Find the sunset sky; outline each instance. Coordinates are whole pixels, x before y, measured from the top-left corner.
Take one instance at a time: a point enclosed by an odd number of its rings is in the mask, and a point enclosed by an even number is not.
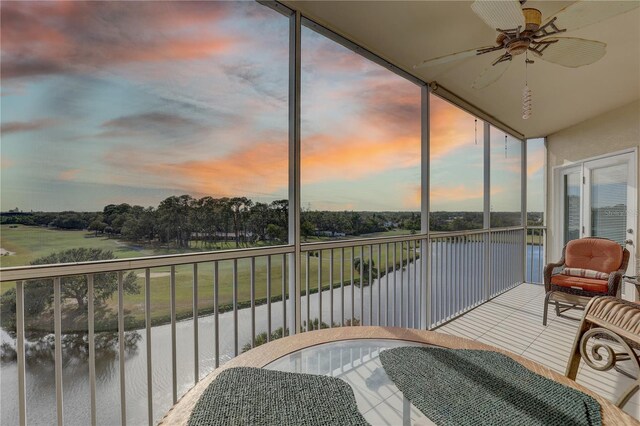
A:
[[[108,203],[155,205],[169,195],[245,196],[266,202],[287,197],[288,89],[288,21],[283,16],[254,2],[46,2],[2,2],[1,152],[1,210],[98,210]],[[420,205],[420,88],[306,28],[302,40],[302,208],[340,210],[418,210]],[[433,99],[431,120],[432,210],[482,210],[482,141],[475,145],[474,118],[442,100]],[[506,159],[504,155],[504,136],[496,133],[492,149],[496,185],[492,185],[493,210],[518,210],[519,143],[510,140]],[[530,169],[531,176],[541,175],[542,161]]]

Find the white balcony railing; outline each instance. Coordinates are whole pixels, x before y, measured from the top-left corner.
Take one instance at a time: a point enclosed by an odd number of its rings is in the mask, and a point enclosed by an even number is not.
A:
[[[527,241],[527,230],[523,227],[505,228],[301,244],[300,300],[291,300],[288,264],[296,253],[293,245],[72,264],[5,268],[1,270],[0,281],[16,281],[16,318],[17,388],[13,421],[26,424],[28,410],[25,339],[25,286],[33,279],[50,279],[53,287],[55,388],[55,402],[58,424],[64,423],[65,409],[73,412],[73,401],[64,401],[63,372],[64,367],[61,289],[67,276],[86,276],[88,289],[88,310],[86,336],[88,371],[88,388],[89,422],[97,424],[97,396],[102,394],[96,378],[96,336],[94,304],[96,275],[114,272],[117,276],[117,373],[119,406],[99,422],[155,423],[186,389],[178,385],[185,374],[177,356],[180,346],[177,337],[176,290],[176,267],[191,266],[193,275],[191,331],[192,335],[193,383],[226,360],[238,355],[244,345],[254,347],[265,333],[267,340],[289,333],[290,316],[300,312],[299,326],[302,331],[323,327],[375,325],[415,328],[432,328],[442,324],[530,278],[541,277],[529,269],[541,268],[543,256],[535,263],[525,257],[532,254],[527,245],[543,245],[544,228],[534,228],[542,238]],[[124,271],[143,270],[144,330],[140,332],[145,354],[139,358],[146,382],[146,407],[142,408],[127,398],[127,387],[140,385],[128,378],[126,342]],[[153,365],[158,347],[152,345],[153,339],[163,339],[152,332],[151,300],[152,268],[169,268],[169,297],[170,315],[167,333],[169,347],[161,346],[166,365]],[[206,317],[199,315],[198,271],[210,271],[213,282],[213,306]],[[257,268],[265,268],[266,286],[265,297],[256,298]],[[231,304],[222,304],[219,292],[222,285],[231,285]],[[221,283],[219,269],[223,263],[231,268],[231,283]],[[201,343],[212,347],[213,358],[199,359]],[[171,379],[165,382],[156,379],[156,371],[171,368]],[[249,288],[250,300],[240,300],[238,290]],[[280,327],[281,334],[273,334]]]

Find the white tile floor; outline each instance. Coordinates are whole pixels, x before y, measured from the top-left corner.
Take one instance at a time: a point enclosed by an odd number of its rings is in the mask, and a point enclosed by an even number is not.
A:
[[[544,289],[541,285],[523,284],[482,305],[457,319],[440,327],[436,331],[472,339],[514,352],[564,374],[567,361],[579,322],[556,316],[553,309],[549,309],[548,326],[542,326]],[[578,373],[577,382],[615,402],[632,381],[614,370],[606,372],[598,372],[586,366],[583,361]],[[640,420],[640,391],[625,405],[625,411]],[[576,318],[580,317],[581,311],[573,311],[566,314]]]
[[[544,291],[542,286],[523,284],[441,327],[437,331],[476,340],[520,354],[563,374],[579,321],[556,317],[555,312],[550,312],[548,326],[542,326],[542,316]],[[404,346],[408,343],[389,340],[353,340],[336,342],[311,347],[282,358],[268,365],[267,368],[284,371],[328,375],[341,378],[352,387],[358,408],[368,422],[374,425],[433,425],[424,415],[405,399],[402,394],[386,374],[379,358],[380,351],[391,347]],[[578,382],[611,400],[615,401],[630,383],[630,379],[614,371],[598,372],[587,367],[583,363],[578,374]],[[630,414],[640,420],[640,395],[635,395],[624,409]],[[582,312],[574,311],[573,316],[579,317]]]

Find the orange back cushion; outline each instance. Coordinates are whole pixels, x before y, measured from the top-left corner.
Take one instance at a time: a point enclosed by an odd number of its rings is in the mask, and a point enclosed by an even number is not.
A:
[[[587,269],[608,273],[614,272],[620,268],[623,258],[623,250],[621,246],[614,241],[603,239],[587,238],[570,241],[567,245],[565,256],[565,263],[567,267]]]

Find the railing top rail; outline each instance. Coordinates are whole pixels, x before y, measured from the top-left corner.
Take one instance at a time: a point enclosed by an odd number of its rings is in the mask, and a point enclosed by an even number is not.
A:
[[[493,233],[511,231],[523,230],[525,228],[522,226],[516,226],[514,227],[507,227],[495,228],[485,229],[487,228],[478,229],[455,231],[434,231],[430,232],[430,238],[438,238],[458,236],[476,235],[478,234]]]
[[[282,254],[294,253],[294,247],[289,245],[239,249],[167,255],[85,262],[55,264],[47,265],[29,265],[5,268],[0,268],[0,282],[47,278],[131,270],[160,267],[209,262]]]
[[[443,238],[455,236],[460,236],[475,235],[487,233],[490,231],[487,229],[470,229],[472,230],[448,231],[434,231],[430,232],[430,239],[437,238]]]
[[[500,232],[513,231],[522,230],[526,227],[522,226],[512,226],[510,227],[498,227],[487,229],[492,233]]]
[[[331,249],[347,247],[353,247],[371,245],[419,240],[426,239],[428,234],[413,234],[393,236],[386,237],[366,238],[351,239],[305,243],[301,244],[301,251],[304,252],[318,250]]]

